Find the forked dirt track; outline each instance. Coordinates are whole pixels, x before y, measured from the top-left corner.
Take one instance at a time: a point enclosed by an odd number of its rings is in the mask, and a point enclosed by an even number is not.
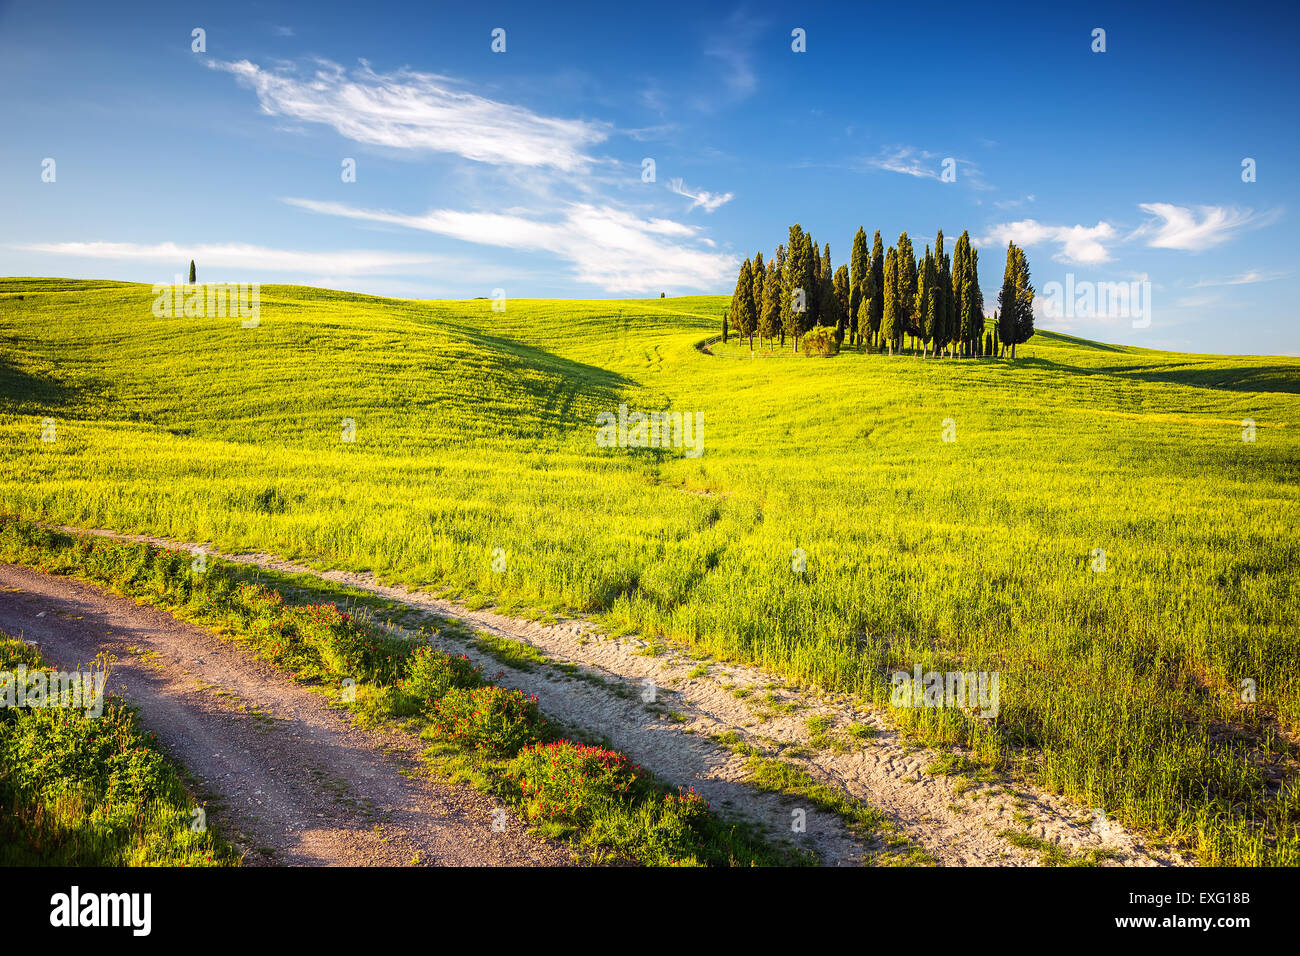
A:
[[[209,554],[275,571],[303,573],[369,592],[420,613],[436,631],[441,620],[453,619],[478,632],[525,642],[545,654],[553,664],[520,669],[505,666],[451,628],[434,640],[440,646],[465,653],[502,683],[538,695],[542,712],[568,726],[601,737],[668,782],[695,787],[720,812],[750,819],[775,838],[814,851],[826,865],[853,865],[878,860],[884,841],[852,835],[837,815],[814,809],[806,799],[767,792],[753,786],[749,758],[737,752],[737,743],[800,768],[819,783],[834,787],[884,813],[898,835],[941,865],[1040,865],[1042,853],[1013,845],[1007,834],[1017,834],[1053,845],[1075,858],[1102,849],[1107,865],[1148,866],[1192,864],[1178,853],[1146,845],[1141,836],[1062,798],[1023,784],[997,783],[963,787],[958,778],[926,771],[939,754],[905,741],[877,711],[846,695],[819,694],[793,687],[757,668],[698,660],[672,647],[650,654],[644,640],[608,637],[590,622],[567,618],[550,625],[473,609],[424,593],[381,584],[371,574],[316,570],[265,554],[226,555],[203,545]],[[199,545],[105,531],[91,533],[185,550]],[[830,719],[824,738],[840,740],[838,748],[815,739],[807,724],[810,716]],[[852,724],[871,728],[869,736],[850,739],[845,732]],[[798,810],[806,815],[806,832],[793,831]],[[243,685],[252,697],[258,686]]]
[[[496,801],[467,787],[439,784],[413,773],[422,746],[407,734],[358,731],[320,694],[307,690],[239,648],[201,628],[78,581],[0,563],[0,629],[37,645],[49,664],[75,670],[105,651],[115,656],[106,689],[138,706],[143,723],[187,770],[199,797],[207,799],[208,822],[244,852],[245,865],[561,865],[571,862],[567,851],[528,834],[518,819],[506,819],[504,832],[493,828]]]

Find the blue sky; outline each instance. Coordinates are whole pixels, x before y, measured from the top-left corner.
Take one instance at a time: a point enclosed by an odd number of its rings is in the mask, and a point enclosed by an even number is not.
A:
[[[759,249],[767,257],[797,220],[843,264],[859,224],[891,243],[906,229],[919,253],[941,227],[951,243],[966,228],[977,244],[986,303],[994,307],[1008,238],[1025,246],[1044,307],[1039,326],[1114,342],[1197,351],[1300,354],[1290,222],[1297,209],[1297,13],[1287,5],[1178,5],[1139,12],[1124,4],[960,4],[728,5],[364,3],[72,4],[0,1],[0,84],[5,135],[0,144],[0,273],[168,281],[194,257],[202,280],[308,283],[399,296],[597,297],[731,291],[739,261]],[[1048,311],[1045,287],[1069,283],[1148,283],[1150,323],[1076,306]],[[1106,52],[1092,52],[1094,28],[1105,29]],[[792,50],[793,29],[806,31],[806,53]],[[505,52],[492,52],[493,29],[505,29]],[[1255,160],[1256,181],[1242,182],[1243,159]],[[205,30],[205,52],[193,52],[193,29]],[[343,160],[355,160],[355,182],[343,182]],[[54,182],[43,181],[44,160],[54,159]],[[644,159],[654,159],[654,182],[643,179]]]

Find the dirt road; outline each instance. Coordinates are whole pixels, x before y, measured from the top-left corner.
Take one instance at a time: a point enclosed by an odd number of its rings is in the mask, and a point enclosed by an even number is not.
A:
[[[519,820],[492,799],[466,787],[440,784],[418,776],[419,742],[409,735],[358,730],[320,694],[302,687],[233,644],[157,610],[135,604],[87,584],[0,563],[0,630],[35,643],[49,663],[70,669],[93,660],[103,650],[116,656],[107,689],[140,707],[143,723],[195,779],[197,795],[208,801],[208,822],[245,852],[245,865],[565,865],[571,858],[565,850],[528,834]]]

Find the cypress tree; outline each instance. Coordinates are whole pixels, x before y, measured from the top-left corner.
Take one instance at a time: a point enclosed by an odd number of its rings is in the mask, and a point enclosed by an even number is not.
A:
[[[759,316],[758,333],[761,339],[765,337],[773,341],[780,330],[781,316],[781,304],[783,297],[783,287],[781,271],[777,268],[775,260],[768,262],[763,287],[762,307]]]
[[[935,297],[935,311],[936,315],[932,331],[934,354],[936,358],[950,339],[951,286],[950,261],[944,250],[944,237],[942,229],[937,232],[934,256],[935,277],[932,295]]]
[[[749,338],[751,351],[753,347],[752,339],[756,325],[756,313],[753,300],[753,289],[754,283],[751,263],[748,257],[742,265],[731,305],[731,327],[739,335]]]
[[[920,355],[924,358],[930,351],[930,343],[935,336],[939,321],[941,302],[939,287],[939,270],[935,266],[935,256],[931,255],[930,246],[926,246],[926,257],[922,261],[917,289],[917,304],[918,326],[920,341]]]
[[[850,262],[848,313],[857,336],[861,335],[862,324],[858,319],[861,304],[864,298],[864,289],[870,269],[870,258],[864,229],[860,226],[853,240]],[[852,335],[849,344],[853,344]]]
[[[789,245],[785,259],[784,298],[782,304],[782,335],[792,337],[794,352],[798,351],[798,340],[806,313],[802,314],[797,310],[801,307],[806,310],[808,295],[804,256],[806,239],[799,224],[794,224],[789,231]]]
[[[848,266],[842,264],[835,272],[833,281],[834,295],[837,304],[839,315],[840,339],[841,343],[846,333],[849,337],[852,345],[855,325],[851,308],[851,300],[850,277]]]
[[[1035,292],[1032,284],[1027,258],[1023,249],[1017,249],[1017,262],[1018,266],[1017,281],[1018,293],[1016,323],[1016,337],[1013,343],[1012,354],[1014,359],[1015,345],[1027,342],[1035,333],[1033,303]]]
[[[909,334],[914,336],[919,333],[916,295],[918,288],[918,269],[911,242],[906,232],[902,232],[898,240],[897,253],[899,316],[901,325],[898,335]]]
[[[189,284],[196,284],[196,269],[194,260],[191,260],[189,270]]]
[[[766,271],[763,260],[762,253],[758,252],[755,256],[751,268],[751,272],[753,284],[752,295],[756,319],[756,327],[761,316],[764,298],[764,286],[766,275]]]
[[[804,332],[818,324],[820,297],[820,257],[819,252],[810,234],[805,233],[801,238],[802,287],[805,291],[805,310],[800,319],[800,333]]]
[[[1011,359],[1015,359],[1015,346],[1026,341],[1034,334],[1033,321],[1033,301],[1035,293],[1030,281],[1030,275],[1027,260],[1022,250],[1009,241],[1003,284],[999,297],[1000,319],[1000,332],[1003,343],[1011,345]]]
[[[825,243],[824,253],[819,259],[821,270],[818,285],[818,324],[836,327],[837,339],[842,339],[843,318],[840,311],[839,302],[835,294],[832,266],[829,243]]]
[[[869,324],[872,347],[876,347],[876,337],[881,327],[883,318],[885,285],[884,270],[886,258],[880,232],[876,230],[874,237],[869,270],[870,282],[869,292],[864,297],[871,299],[872,304],[869,310],[870,316]]]
[[[883,307],[881,324],[879,328],[882,344],[887,344],[891,356],[901,333],[902,321],[902,305],[900,301],[900,280],[898,264],[899,255],[892,245],[885,256],[883,291]]]

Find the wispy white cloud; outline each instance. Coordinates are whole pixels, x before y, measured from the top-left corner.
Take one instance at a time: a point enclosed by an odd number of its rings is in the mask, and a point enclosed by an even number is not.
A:
[[[921,178],[938,179],[940,174],[939,165],[934,162],[935,154],[912,147],[895,147],[881,151],[878,156],[866,159],[865,163],[871,167]]]
[[[1090,265],[1108,262],[1112,258],[1105,244],[1117,238],[1118,232],[1109,222],[1101,221],[1092,227],[1081,225],[1057,226],[1041,223],[1032,218],[1019,221],[995,225],[975,243],[981,246],[1005,246],[1009,241],[1026,248],[1044,243],[1055,243],[1060,247],[1053,257],[1056,261]]]
[[[1279,272],[1266,273],[1254,270],[1236,275],[1222,278],[1200,279],[1191,288],[1203,288],[1242,285],[1271,281],[1284,277],[1289,273]]]
[[[962,182],[976,189],[983,190],[992,188],[985,183],[980,168],[972,161],[956,157],[946,156],[918,147],[905,145],[882,148],[876,156],[862,158],[858,163],[867,167],[901,174],[923,179],[942,180],[945,163],[951,160],[956,177],[955,182]]]
[[[698,248],[698,232],[694,227],[664,219],[638,217],[612,206],[587,203],[567,203],[554,219],[540,219],[520,211],[504,213],[432,210],[420,216],[355,207],[342,203],[290,198],[285,202],[311,212],[410,228],[470,242],[518,250],[548,252],[571,263],[576,281],[594,284],[613,292],[647,292],[667,289],[715,287],[730,277],[738,263],[734,256]]]
[[[273,27],[273,33],[278,36],[291,38],[295,36],[295,32],[292,27],[281,25],[277,25]]]
[[[729,101],[734,102],[748,98],[758,91],[759,83],[758,75],[754,65],[754,47],[758,36],[766,25],[766,21],[754,17],[742,8],[734,10],[722,25],[711,30],[703,53],[718,62],[721,68],[721,80]],[[707,111],[713,109],[714,103],[710,97],[702,96],[696,98],[696,106]]]
[[[167,263],[178,273],[193,259],[204,269],[215,268],[338,276],[380,274],[410,274],[414,268],[451,263],[426,253],[407,253],[361,250],[318,252],[279,249],[241,243],[184,245],[173,242],[146,244],[123,242],[74,242],[18,244],[12,247],[26,251],[71,257]]]
[[[583,150],[608,138],[610,124],[542,116],[525,108],[492,100],[457,88],[449,77],[403,70],[387,74],[375,73],[365,61],[350,74],[337,64],[321,59],[311,75],[303,78],[293,66],[280,70],[267,70],[245,59],[236,62],[208,61],[210,67],[228,72],[255,91],[264,114],[331,126],[341,135],[356,142],[386,147],[451,153],[482,163],[523,167],[548,167],[564,172],[582,171],[593,161]]]
[[[693,200],[687,211],[700,207],[704,209],[709,214],[735,197],[731,192],[716,194],[705,191],[693,192],[686,188],[682,178],[674,178],[669,181],[668,187],[674,193]]]
[[[1220,206],[1183,207],[1167,203],[1141,203],[1138,208],[1153,217],[1133,232],[1131,238],[1147,237],[1147,246],[1190,251],[1202,251],[1224,242],[1243,230],[1268,225],[1281,215],[1281,208],[1258,214],[1250,209]]]

